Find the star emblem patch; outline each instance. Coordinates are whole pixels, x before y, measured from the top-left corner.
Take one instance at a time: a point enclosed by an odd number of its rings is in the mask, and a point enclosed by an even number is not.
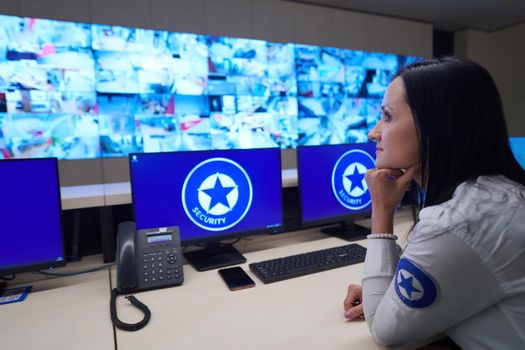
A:
[[[395,289],[398,296],[404,304],[412,308],[425,308],[434,304],[438,297],[439,290],[437,284],[431,276],[413,262],[406,258],[401,258],[398,264],[395,276]]]

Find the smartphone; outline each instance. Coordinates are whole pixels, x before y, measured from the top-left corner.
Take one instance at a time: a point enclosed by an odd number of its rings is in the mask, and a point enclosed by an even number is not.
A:
[[[231,267],[233,268],[220,269],[218,272],[227,285],[230,290],[234,291],[254,287],[255,283],[241,267]]]

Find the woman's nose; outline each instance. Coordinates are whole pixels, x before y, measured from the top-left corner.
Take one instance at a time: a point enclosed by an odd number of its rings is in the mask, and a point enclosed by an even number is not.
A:
[[[378,126],[379,123],[378,123],[369,131],[368,136],[369,139],[374,141],[377,142],[380,140],[381,136],[380,130]]]

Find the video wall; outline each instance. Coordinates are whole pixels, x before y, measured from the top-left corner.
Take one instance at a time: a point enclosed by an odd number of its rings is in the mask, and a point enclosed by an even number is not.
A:
[[[161,152],[166,151],[270,147],[293,148],[299,145],[335,144],[367,141],[367,134],[380,117],[381,98],[392,76],[400,66],[415,61],[418,57],[246,39],[202,35],[9,16],[0,16],[0,158],[57,157],[61,159],[80,159],[127,156],[129,152]]]

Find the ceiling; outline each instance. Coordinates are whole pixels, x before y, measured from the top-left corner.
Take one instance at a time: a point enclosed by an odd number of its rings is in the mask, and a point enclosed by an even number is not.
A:
[[[306,3],[367,13],[420,21],[433,24],[435,29],[447,31],[456,31],[468,28],[486,31],[493,31],[520,23],[525,22],[525,0],[396,0],[290,0],[294,2]]]

